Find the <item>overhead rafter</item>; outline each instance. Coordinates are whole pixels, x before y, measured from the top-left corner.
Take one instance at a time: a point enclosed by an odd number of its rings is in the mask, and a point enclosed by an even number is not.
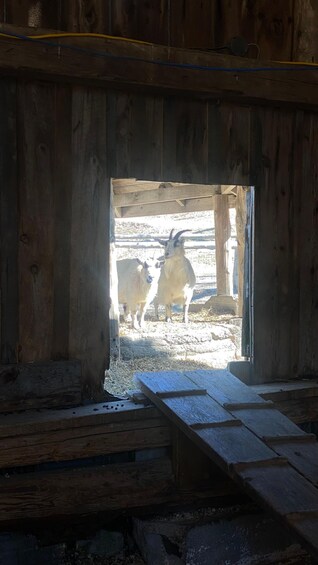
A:
[[[214,210],[214,196],[209,196],[211,197],[189,199],[184,201],[184,206],[181,207],[179,203],[175,201],[147,204],[137,206],[121,207],[121,218],[136,217],[155,215],[161,215],[193,212],[206,211],[210,211]],[[234,207],[235,203],[236,197],[232,195],[224,195],[224,198],[228,198],[229,207]]]
[[[184,184],[186,185],[172,185],[167,188],[159,188],[151,190],[138,190],[128,193],[125,192],[114,194],[113,199],[113,203],[115,207],[131,206],[172,201],[181,201],[194,198],[209,197],[215,195],[219,190],[219,185]]]
[[[286,70],[287,65],[235,57],[218,53],[168,47],[108,39],[66,38],[45,40],[41,43],[34,41],[26,41],[16,38],[0,38],[0,76],[11,75],[30,78],[42,78],[53,81],[82,83],[101,87],[150,90],[170,94],[194,95],[208,98],[234,100],[241,103],[279,104],[284,103],[299,107],[318,108],[318,73],[310,69],[295,72]],[[37,31],[43,34],[51,31],[0,24],[0,31],[24,35],[33,34]]]

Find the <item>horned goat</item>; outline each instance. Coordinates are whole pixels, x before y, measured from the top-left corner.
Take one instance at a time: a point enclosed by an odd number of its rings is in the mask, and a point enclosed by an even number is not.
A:
[[[117,260],[118,286],[118,299],[120,304],[123,304],[125,316],[131,313],[132,319],[132,327],[138,329],[144,325],[144,319],[146,311],[149,305],[153,300],[157,292],[158,282],[160,271],[161,263],[154,259],[148,259],[143,262],[136,258],[132,259],[127,259]],[[140,308],[140,318],[138,322],[138,305]]]
[[[164,258],[164,263],[162,267],[158,284],[158,292],[155,304],[156,315],[158,319],[158,304],[164,304],[166,312],[166,321],[171,322],[172,308],[172,304],[181,304],[183,307],[183,322],[188,323],[188,313],[189,305],[191,301],[196,280],[192,266],[189,260],[185,255],[184,246],[184,239],[179,237],[185,232],[190,230],[183,230],[178,232],[173,236],[174,230],[171,230],[168,240],[158,239],[158,242],[165,247]]]

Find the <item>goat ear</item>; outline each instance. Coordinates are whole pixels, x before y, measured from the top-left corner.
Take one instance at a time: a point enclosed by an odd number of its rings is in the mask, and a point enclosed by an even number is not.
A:
[[[137,261],[139,265],[144,265],[144,263],[138,258],[136,258],[136,262]]]
[[[165,246],[166,246],[167,242],[168,241],[164,240],[158,238],[157,240],[160,245]]]
[[[146,269],[150,266],[149,265],[146,260],[143,264],[142,262],[143,267]]]

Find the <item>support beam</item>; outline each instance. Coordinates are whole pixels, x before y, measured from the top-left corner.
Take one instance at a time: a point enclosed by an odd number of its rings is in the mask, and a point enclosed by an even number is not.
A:
[[[238,305],[237,310],[238,316],[242,317],[243,313],[243,299],[244,277],[244,263],[245,241],[246,212],[246,193],[243,187],[237,187],[236,210],[236,224],[237,242],[238,264]]]
[[[214,196],[215,238],[216,268],[217,290],[217,295],[226,295],[231,296],[233,293],[233,281],[231,265],[231,252],[230,247],[231,227],[230,222],[228,197],[218,194]]]
[[[109,267],[110,271],[109,290],[110,294],[109,313],[110,353],[112,358],[116,359],[120,358],[120,349],[119,326],[119,314],[118,291],[118,280],[116,259],[117,259],[116,253],[115,236],[115,215],[116,207],[114,210],[113,201],[113,195],[112,184],[111,182],[110,207],[110,263]]]
[[[160,91],[171,94],[194,94],[216,99],[237,100],[243,103],[275,104],[279,103],[290,104],[294,106],[318,108],[318,73],[311,70],[286,71],[286,64],[256,61],[217,53],[196,51],[148,44],[130,43],[113,39],[102,40],[77,38],[52,39],[41,42],[2,37],[0,43],[0,70],[2,76],[10,75],[56,81],[82,83],[100,87]],[[34,34],[35,29],[0,24],[1,33],[9,32],[21,35]],[[45,33],[49,30],[38,30],[39,33]],[[274,67],[274,71],[265,69]],[[263,67],[264,71],[255,70]]]
[[[192,185],[188,185],[165,188],[159,188],[155,190],[140,190],[135,192],[123,194],[115,194],[113,198],[114,207],[125,207],[146,204],[173,201],[177,201],[179,202],[187,199],[196,198],[194,199],[210,197],[214,195],[219,189],[219,185],[207,185],[196,184]]]
[[[176,201],[172,202],[164,202],[157,204],[148,204],[136,206],[125,207],[121,208],[122,213],[121,218],[136,217],[154,215],[159,215],[174,214],[182,212],[182,213],[204,211],[212,211],[214,208],[214,196],[205,198],[189,199],[185,201],[185,205],[181,209],[179,204]],[[229,207],[235,207],[235,196],[230,197],[224,196],[225,199],[229,198]]]

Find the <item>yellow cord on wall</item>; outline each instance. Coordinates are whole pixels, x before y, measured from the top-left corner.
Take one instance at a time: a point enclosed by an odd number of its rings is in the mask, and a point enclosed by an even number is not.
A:
[[[70,38],[74,37],[83,38],[109,39],[121,41],[130,43],[134,43],[151,46],[156,44],[140,40],[105,34],[98,33],[80,32],[58,32],[56,33],[36,34],[26,35],[25,37],[36,40],[39,39]],[[318,63],[299,61],[277,61],[269,61],[268,62],[277,64],[292,65],[296,66],[297,65],[308,66],[308,67],[312,66],[317,67]],[[13,34],[12,35],[4,32],[0,32],[0,37],[14,38],[23,40],[23,37],[18,37]]]

